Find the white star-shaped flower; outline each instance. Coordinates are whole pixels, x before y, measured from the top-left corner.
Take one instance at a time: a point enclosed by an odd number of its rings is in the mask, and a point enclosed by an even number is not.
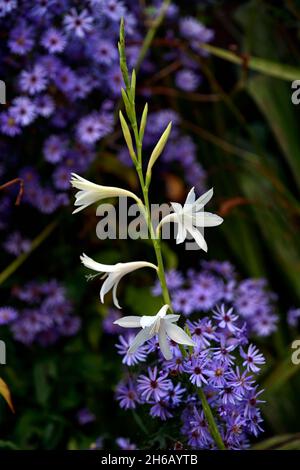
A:
[[[167,336],[176,343],[194,347],[195,344],[185,331],[174,323],[178,321],[181,315],[167,314],[168,309],[170,308],[169,305],[164,305],[155,316],[128,316],[117,320],[113,323],[122,327],[129,328],[143,328],[135,337],[128,351],[129,354],[134,352],[144,343],[156,335],[158,335],[159,346],[164,357],[168,360],[172,359],[172,354],[167,337]]]
[[[122,263],[118,263],[114,265],[108,265],[97,262],[84,254],[80,258],[82,263],[88,268],[93,270],[97,272],[103,273],[102,279],[105,279],[100,291],[100,299],[103,304],[104,302],[104,297],[112,288],[113,300],[114,304],[117,308],[121,308],[118,302],[117,296],[116,294],[118,285],[122,277],[127,274],[138,269],[145,267],[150,267],[157,270],[157,266],[151,263],[147,262],[141,261]]]
[[[215,214],[203,211],[204,206],[209,202],[213,195],[213,189],[211,189],[197,199],[195,195],[194,186],[190,191],[183,206],[179,203],[173,202],[171,203],[174,213],[168,215],[163,218],[157,228],[158,231],[165,223],[173,222],[178,224],[178,230],[176,240],[177,244],[181,243],[187,238],[187,233],[188,231],[202,250],[207,251],[207,244],[202,234],[199,229],[206,227],[211,227],[220,225],[223,221],[221,217]]]

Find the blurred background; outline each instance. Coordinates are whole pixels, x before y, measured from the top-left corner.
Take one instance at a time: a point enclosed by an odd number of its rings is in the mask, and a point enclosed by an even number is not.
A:
[[[186,251],[172,241],[162,244],[166,267],[185,273],[191,268],[197,271],[203,269],[203,261],[223,261],[233,264],[239,283],[246,279],[265,279],[265,288],[272,307],[263,332],[261,324],[254,331],[255,342],[266,355],[267,363],[260,378],[267,404],[263,408],[265,431],[261,447],[299,448],[300,388],[299,367],[291,362],[291,342],[299,336],[300,298],[300,244],[299,229],[300,147],[299,106],[292,103],[292,82],[300,78],[299,34],[300,2],[295,0],[277,1],[214,1],[166,2],[144,0],[56,1],[0,1],[1,44],[0,49],[0,78],[6,83],[6,105],[0,105],[0,225],[1,247],[0,272],[0,338],[6,343],[7,365],[0,365],[0,375],[10,388],[15,408],[13,415],[2,399],[0,405],[0,448],[23,449],[77,449],[125,446],[116,440],[124,435],[143,446],[145,421],[151,437],[149,445],[167,445],[169,436],[152,419],[119,409],[114,397],[115,388],[122,374],[121,359],[115,347],[118,332],[111,325],[118,315],[107,302],[104,307],[99,300],[99,280],[88,282],[78,257],[84,252],[104,263],[141,259],[154,260],[151,246],[144,240],[99,241],[94,230],[98,221],[94,206],[79,214],[72,215],[73,196],[69,186],[70,173],[74,171],[100,184],[119,186],[138,192],[138,183],[123,141],[117,119],[122,81],[119,69],[117,47],[120,19],[124,15],[129,66],[138,68],[136,107],[141,112],[146,101],[149,105],[148,126],[145,135],[145,160],[170,120],[174,122],[170,140],[153,175],[151,202],[183,201],[192,185],[198,194],[213,186],[216,194],[209,210],[220,214],[225,220],[219,229],[205,231],[210,251]],[[152,293],[154,281],[151,273],[139,272],[119,287],[124,314],[142,314],[156,309],[158,300]]]

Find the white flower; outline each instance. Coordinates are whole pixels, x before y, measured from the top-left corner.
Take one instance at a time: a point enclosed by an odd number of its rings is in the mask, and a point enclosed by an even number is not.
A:
[[[72,212],[76,213],[84,209],[90,205],[98,201],[109,198],[122,196],[126,197],[130,197],[136,200],[139,205],[141,204],[141,200],[133,193],[127,190],[121,188],[105,186],[100,185],[93,183],[82,177],[72,172],[72,177],[70,181],[71,185],[76,188],[80,190],[75,195],[76,200],[74,205],[79,207]]]
[[[162,353],[166,360],[171,360],[172,355],[168,341],[167,336],[176,343],[194,347],[196,345],[183,329],[174,324],[180,317],[180,315],[170,314],[166,315],[170,305],[164,305],[155,316],[128,316],[117,320],[113,323],[122,327],[129,328],[136,328],[141,327],[142,329],[136,336],[132,342],[130,347],[128,353],[133,353],[144,343],[156,335],[158,335],[159,345]]]
[[[173,222],[178,224],[178,231],[176,241],[177,244],[181,243],[187,238],[187,232],[190,233],[200,248],[207,252],[207,244],[199,228],[218,226],[223,222],[223,219],[218,215],[203,211],[204,206],[209,202],[213,195],[213,189],[211,189],[197,199],[195,195],[194,186],[190,191],[182,208],[181,204],[174,202],[171,203],[174,213],[168,215],[163,218],[157,228],[157,233],[165,223]]]
[[[105,279],[100,291],[100,299],[103,304],[104,300],[104,296],[112,289],[113,299],[114,304],[117,308],[121,308],[118,302],[116,293],[119,282],[123,276],[131,272],[144,267],[150,267],[156,270],[158,269],[154,264],[147,262],[142,261],[122,263],[118,263],[114,265],[108,265],[97,262],[84,254],[80,258],[82,263],[88,268],[93,270],[97,272],[104,273],[101,279]]]

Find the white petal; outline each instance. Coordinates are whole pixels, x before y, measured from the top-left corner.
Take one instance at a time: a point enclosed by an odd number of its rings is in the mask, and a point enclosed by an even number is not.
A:
[[[143,316],[142,315],[140,324],[142,328],[144,328],[152,326],[157,320],[157,315],[153,316],[155,315],[151,316],[150,315],[148,316]]]
[[[180,316],[181,315],[171,314],[170,315],[166,315],[165,320],[169,322],[177,322],[179,320]]]
[[[112,272],[116,270],[116,265],[108,265],[96,262],[96,261],[84,254],[80,257],[81,262],[88,268],[94,270],[98,272]]]
[[[183,213],[183,208],[181,204],[176,202],[171,202],[171,205],[175,213],[179,218],[180,221],[181,219],[181,217]]]
[[[144,343],[151,338],[151,336],[148,328],[144,328],[146,329],[142,329],[136,336],[132,342],[130,348],[128,349],[128,353],[130,354],[135,353],[139,346],[140,346]]]
[[[209,202],[213,195],[213,188],[212,188],[209,190],[197,199],[195,203],[195,208],[197,211],[201,209],[205,205]]]
[[[136,328],[142,326],[140,325],[141,317],[137,316],[127,316],[114,321],[114,325],[115,324],[125,328]]]
[[[172,340],[179,344],[181,344],[189,346],[195,346],[195,344],[189,336],[185,333],[183,329],[176,325],[167,321],[165,321],[165,328],[168,335]]]
[[[117,275],[111,272],[104,282],[101,288],[100,293],[100,299],[103,304],[104,302],[104,297],[114,285],[115,283],[119,282],[120,278],[121,277],[117,277]]]
[[[188,194],[184,205],[189,205],[194,203],[196,199],[194,188],[195,187],[192,187]]]
[[[120,279],[114,284],[112,294],[113,298],[113,302],[116,307],[120,309],[121,309],[121,308],[118,301],[117,296],[117,290]]]
[[[205,240],[203,236],[200,232],[200,231],[193,227],[189,227],[188,230],[193,237],[196,242],[200,248],[207,252],[207,245]]]
[[[193,219],[194,219],[194,224],[199,227],[211,227],[220,225],[223,221],[223,218],[215,214],[207,212],[197,212],[197,213]]]
[[[183,243],[186,238],[187,234],[186,230],[182,223],[179,223],[178,221],[177,229],[176,244],[178,244]]]
[[[170,360],[172,357],[171,349],[170,348],[167,338],[166,331],[163,325],[160,329],[159,332],[158,337],[160,349],[162,353],[166,360]]]
[[[161,318],[165,317],[167,312],[170,308],[171,307],[167,304],[165,304],[165,305],[161,307],[161,308],[156,315],[156,316]]]

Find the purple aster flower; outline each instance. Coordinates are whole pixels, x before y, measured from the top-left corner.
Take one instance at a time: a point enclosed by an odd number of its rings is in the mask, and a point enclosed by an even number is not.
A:
[[[96,63],[102,65],[109,66],[116,62],[118,55],[117,50],[115,46],[111,41],[101,38],[95,35],[91,40],[88,45],[88,50],[90,55]]]
[[[176,312],[182,313],[187,316],[189,315],[193,312],[194,308],[193,300],[192,300],[189,289],[183,289],[177,291],[173,293],[172,298],[172,302],[175,313]]]
[[[50,95],[44,94],[46,95],[42,95],[35,98],[34,103],[36,107],[36,112],[41,116],[46,118],[50,117],[53,113],[55,109],[55,105],[54,101]]]
[[[277,330],[278,316],[273,313],[270,309],[266,309],[266,311],[261,315],[255,313],[251,319],[250,324],[251,328],[255,334],[259,335],[260,336],[268,336],[273,333]]]
[[[17,135],[21,133],[21,129],[16,119],[10,109],[8,112],[2,112],[0,116],[0,125],[1,131],[2,133],[11,137],[15,137]]]
[[[296,327],[298,323],[300,316],[300,308],[293,308],[288,311],[287,318],[288,324],[293,327]]]
[[[119,96],[121,93],[121,88],[123,85],[123,79],[122,74],[118,65],[117,65],[110,67],[107,78],[107,83],[110,90],[112,92],[114,96]]]
[[[206,28],[203,24],[196,19],[192,17],[186,17],[181,19],[179,24],[180,30],[181,35],[185,38],[189,40],[196,41],[200,43],[204,43],[209,42],[214,38],[214,32],[210,29]]]
[[[15,119],[16,123],[22,126],[26,126],[32,123],[36,117],[36,108],[34,104],[28,97],[24,96],[19,96],[14,99],[11,106],[10,111],[11,116]]]
[[[119,22],[124,15],[125,17],[126,9],[124,5],[123,2],[122,2],[118,0],[106,0],[103,4],[103,14],[105,15],[112,20],[116,22]]]
[[[224,361],[216,360],[218,361],[212,361],[210,364],[208,372],[207,370],[208,381],[211,386],[218,388],[224,387],[225,386],[228,374],[228,364],[224,363]]]
[[[163,372],[159,373],[156,366],[152,369],[148,367],[148,376],[144,375],[140,375],[137,380],[138,384],[137,390],[141,394],[141,398],[147,402],[151,399],[153,399],[157,402],[166,395],[171,385],[171,381],[167,378],[168,374]]]
[[[87,33],[91,32],[93,28],[93,18],[89,14],[88,10],[84,9],[79,13],[75,8],[71,8],[70,13],[64,17],[64,25],[67,32],[74,33],[77,37],[81,39],[85,37]]]
[[[19,55],[25,55],[30,52],[34,44],[33,28],[27,24],[22,20],[19,24],[11,30],[9,35],[8,46],[12,53]]]
[[[44,150],[43,148],[44,156],[45,160],[49,162],[54,164],[60,162],[66,154],[67,148],[68,143],[66,138],[61,136],[55,135],[50,135],[52,136],[48,137],[44,144]]]
[[[187,321],[188,326],[192,336],[192,338],[200,349],[203,349],[209,346],[212,340],[216,340],[215,332],[214,334],[215,329],[213,326],[211,321],[207,318],[202,319],[195,322]]]
[[[168,393],[165,399],[169,405],[169,406],[174,407],[176,407],[180,405],[183,399],[183,395],[185,394],[186,390],[179,382],[175,386],[172,382],[171,385],[168,391]]]
[[[223,329],[227,328],[231,333],[234,333],[237,329],[237,325],[236,327],[235,323],[238,318],[238,316],[233,314],[233,308],[227,308],[223,303],[221,306],[217,306],[215,311],[214,312],[213,318],[218,322],[218,326]]]
[[[51,189],[47,188],[40,188],[37,193],[37,198],[35,202],[35,205],[37,209],[41,212],[45,214],[50,214],[54,212],[57,208],[58,207],[56,195]]]
[[[82,99],[86,98],[93,89],[95,86],[95,84],[91,77],[87,75],[82,75],[84,76],[77,77],[73,87],[72,89],[72,93],[70,97],[73,100]]]
[[[64,336],[74,336],[79,330],[81,326],[81,321],[79,317],[73,316],[67,316],[61,323],[58,328],[59,333]]]
[[[260,403],[265,403],[265,401],[258,398],[264,391],[264,390],[257,391],[258,386],[255,386],[254,388],[247,393],[245,399],[246,399],[246,403],[244,412],[244,416],[245,416],[251,419],[251,417],[256,415],[257,413],[257,405],[262,404]]]
[[[166,272],[166,281],[169,291],[171,292],[181,288],[183,286],[184,280],[182,274],[178,271],[174,269],[173,269]],[[158,296],[162,294],[160,283],[157,281],[153,289],[152,290],[153,295]]]
[[[210,288],[204,287],[200,284],[196,283],[190,290],[191,301],[193,305],[193,311],[203,311],[207,312],[213,308],[218,300],[218,292],[214,283]]]
[[[192,356],[188,361],[185,366],[185,371],[189,374],[189,378],[190,382],[200,388],[203,384],[207,384],[207,378],[206,378],[208,371],[208,361],[205,359],[200,357],[196,357]]]
[[[229,443],[231,448],[235,446],[239,446],[236,448],[239,448],[241,437],[244,437],[244,430],[246,426],[247,422],[245,418],[242,416],[237,415],[239,416],[229,416],[227,420],[226,421],[226,426],[227,430],[225,439],[227,443]]]
[[[3,306],[5,307],[0,307],[0,325],[5,325],[11,323],[18,318],[18,313],[14,308],[7,306]]]
[[[79,122],[76,130],[78,138],[83,144],[93,144],[100,139],[103,135],[103,128],[100,121],[98,113],[93,113],[89,115],[82,118]]]
[[[136,444],[129,442],[131,441],[127,438],[120,437],[116,439],[116,443],[120,449],[125,450],[136,450],[137,448]]]
[[[236,345],[232,344],[227,344],[226,336],[222,335],[219,337],[220,344],[218,347],[212,348],[214,352],[213,355],[215,359],[220,360],[228,364],[233,364],[234,358],[234,356],[230,353],[235,349]]]
[[[239,367],[237,367],[236,370],[231,370],[228,374],[227,380],[228,384],[235,387],[238,395],[243,396],[249,391],[251,390],[254,383],[253,376],[249,375],[247,371],[240,371]]]
[[[204,413],[202,410],[199,412],[196,407],[193,407],[193,411],[191,415],[187,416],[189,425],[188,435],[189,437],[188,444],[193,448],[207,448],[208,445],[212,444],[212,438],[210,434],[208,424],[205,417]]]
[[[46,71],[42,65],[37,64],[29,71],[23,71],[20,76],[19,83],[20,88],[22,92],[28,93],[32,95],[36,94],[42,91],[46,88],[48,79],[47,81]]]
[[[252,409],[251,415],[252,416],[248,417],[247,424],[247,426],[250,432],[256,437],[257,437],[260,432],[263,432],[263,428],[259,425],[263,422],[260,411],[258,409],[254,409],[253,411]]]
[[[163,421],[165,421],[173,416],[168,407],[168,405],[166,401],[162,399],[156,403],[154,402],[153,406],[150,409],[150,416],[159,418]]]
[[[0,0],[0,17],[3,17],[10,13],[17,7],[17,1],[15,0]]]
[[[230,405],[228,404],[236,405],[236,403],[240,400],[240,396],[239,396],[235,387],[231,385],[227,384],[223,384],[225,385],[220,389],[220,397],[224,405]]]
[[[164,369],[168,371],[171,376],[176,376],[179,374],[183,373],[185,369],[185,364],[184,359],[181,352],[179,348],[174,352],[174,353],[171,360],[165,361],[164,365]]]
[[[121,382],[118,386],[116,390],[116,398],[119,402],[121,408],[124,409],[135,409],[137,404],[140,403],[136,388],[134,384],[130,379],[129,381],[125,383]]]
[[[65,190],[69,189],[70,185],[70,179],[72,171],[71,169],[64,166],[58,166],[55,170],[53,174],[53,182],[55,187],[60,190]]]
[[[70,67],[66,66],[61,66],[57,71],[56,69],[56,73],[53,78],[56,85],[59,90],[66,94],[71,93],[76,83],[77,78],[74,72]]]
[[[41,42],[42,45],[48,52],[53,53],[61,53],[65,48],[67,43],[66,39],[61,31],[56,28],[53,27],[46,31],[42,37]]]
[[[77,416],[78,423],[81,425],[84,425],[89,424],[95,421],[96,418],[94,414],[87,408],[83,408],[78,411]]]
[[[3,248],[9,253],[15,256],[18,256],[23,253],[27,252],[30,248],[31,244],[30,240],[23,238],[20,232],[12,232],[3,244]]]
[[[21,321],[17,321],[19,322],[14,322],[11,328],[11,329],[14,339],[26,345],[29,345],[33,343],[35,336],[35,332],[31,330],[29,325]]]
[[[129,334],[126,338],[122,335],[119,336],[119,342],[116,346],[119,355],[123,356],[122,363],[128,366],[133,366],[140,362],[144,362],[147,357],[147,347],[143,345],[138,348],[134,353],[129,354],[128,351],[136,335],[134,334]]]
[[[241,356],[246,360],[243,362],[243,366],[247,367],[247,370],[255,373],[259,372],[260,368],[259,366],[265,364],[265,358],[253,344],[250,344],[246,353],[242,348],[240,348],[240,352]]]
[[[186,91],[187,92],[194,92],[199,86],[201,82],[201,77],[192,70],[186,69],[184,69],[177,72],[175,79],[176,86],[182,90]]]

